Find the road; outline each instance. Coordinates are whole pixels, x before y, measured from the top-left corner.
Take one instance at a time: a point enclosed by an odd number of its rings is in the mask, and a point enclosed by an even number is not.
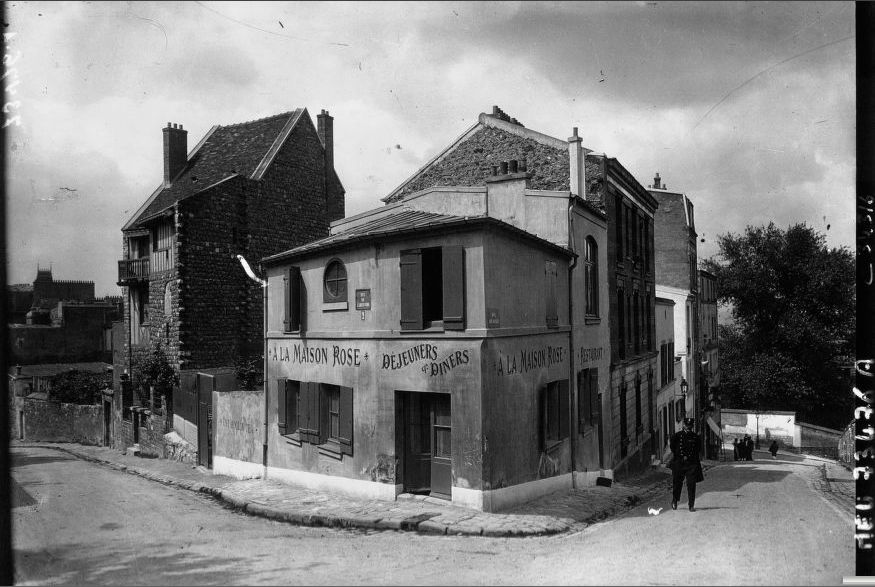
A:
[[[840,584],[843,576],[854,575],[853,501],[841,496],[823,496],[821,462],[800,459],[730,464],[713,468],[700,486],[696,513],[687,512],[683,502],[677,511],[670,510],[668,492],[616,518],[589,527],[574,534],[532,538],[447,537],[388,531],[363,531],[300,527],[239,514],[204,495],[170,487],[83,461],[49,448],[11,448],[13,459],[13,518],[16,584],[144,584],[151,585],[250,584],[562,584],[637,585]],[[664,507],[658,516],[647,515],[647,507]]]

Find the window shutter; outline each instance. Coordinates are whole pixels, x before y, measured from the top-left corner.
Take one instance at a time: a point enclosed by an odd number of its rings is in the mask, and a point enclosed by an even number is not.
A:
[[[285,385],[286,393],[285,403],[286,427],[289,433],[294,433],[299,429],[298,408],[298,399],[300,387],[300,381],[287,380]]]
[[[323,444],[325,440],[323,432],[327,427],[323,425],[322,419],[323,411],[328,411],[322,409],[323,404],[322,387],[319,383],[310,383],[310,402],[309,406],[310,412],[310,441],[314,444]]]
[[[563,439],[570,436],[570,424],[569,381],[566,379],[558,381],[558,396],[559,418],[559,439]]]
[[[422,272],[421,249],[402,250],[400,256],[400,272],[401,330],[423,330],[422,293]]]
[[[546,439],[546,435],[547,401],[547,386],[545,385],[538,388],[537,399],[537,408],[536,412],[538,420],[537,421],[537,433],[538,447],[541,452],[545,449]]]
[[[546,326],[552,328],[558,327],[558,314],[556,294],[557,268],[555,261],[545,261],[546,291]]]
[[[287,403],[287,380],[283,378],[277,379],[277,404],[276,408],[277,412],[277,421],[279,434],[283,435],[287,434],[287,413],[286,409]]]
[[[442,247],[443,306],[443,321],[445,330],[465,330],[465,292],[464,269],[464,248],[459,246]]]
[[[301,329],[302,314],[301,279],[299,267],[291,266],[286,271],[284,278],[284,330],[287,332],[297,331]]]
[[[310,423],[309,416],[310,394],[310,387],[314,384],[307,382],[301,382],[299,388],[298,411],[299,437],[302,442],[310,442]]]
[[[346,387],[340,387],[339,426],[339,440],[341,447],[341,454],[353,455],[353,389]]]
[[[578,434],[583,434],[583,427],[587,424],[586,413],[590,408],[589,388],[588,379],[589,370],[582,370],[577,372],[577,394],[578,402],[577,404],[578,412],[577,416],[578,420]]]
[[[598,374],[597,370],[590,370],[589,385],[590,411],[590,421],[593,426],[597,425],[601,416],[601,411],[600,396],[598,392]]]

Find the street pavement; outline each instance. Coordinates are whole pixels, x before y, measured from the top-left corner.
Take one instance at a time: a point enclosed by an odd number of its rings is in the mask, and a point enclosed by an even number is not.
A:
[[[10,446],[49,448],[67,453],[78,458],[168,485],[209,495],[244,513],[298,525],[410,531],[441,535],[477,535],[497,537],[517,537],[547,535],[581,530],[593,523],[633,508],[644,500],[664,492],[670,487],[670,472],[665,467],[652,467],[637,476],[614,482],[610,487],[594,486],[555,493],[498,513],[489,513],[456,506],[437,498],[401,495],[396,501],[360,500],[340,495],[303,489],[268,479],[241,480],[214,474],[203,468],[166,459],[141,457],[125,454],[110,448],[64,443],[25,442],[13,441]],[[705,470],[720,464],[714,461],[704,461]]]

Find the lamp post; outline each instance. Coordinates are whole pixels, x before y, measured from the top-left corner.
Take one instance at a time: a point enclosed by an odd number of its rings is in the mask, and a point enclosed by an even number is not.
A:
[[[686,396],[688,391],[688,384],[685,378],[682,377],[680,385],[681,395],[683,399],[683,417],[686,418],[687,412],[686,400]]]

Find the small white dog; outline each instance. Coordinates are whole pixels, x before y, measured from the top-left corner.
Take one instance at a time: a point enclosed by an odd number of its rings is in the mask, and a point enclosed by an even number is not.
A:
[[[650,507],[648,507],[648,514],[653,515],[659,515],[663,508],[661,507],[657,509]]]

